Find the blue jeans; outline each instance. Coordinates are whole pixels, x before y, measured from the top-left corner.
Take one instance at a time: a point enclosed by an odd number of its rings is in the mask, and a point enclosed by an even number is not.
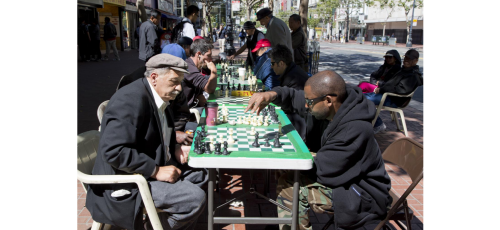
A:
[[[372,92],[373,93],[366,93],[364,94],[367,99],[371,101],[376,105],[379,105],[382,98],[383,94],[376,94]],[[391,101],[390,98],[391,97],[386,97],[384,104],[384,106],[395,108],[399,107]],[[377,127],[383,124],[383,122],[380,117],[377,117],[374,128],[375,127]]]

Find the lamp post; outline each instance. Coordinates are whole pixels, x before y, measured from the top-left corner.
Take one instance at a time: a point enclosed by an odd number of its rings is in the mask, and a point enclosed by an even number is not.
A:
[[[406,47],[412,47],[412,28],[414,16],[415,5],[415,1],[417,0],[414,0],[412,14],[412,19],[411,21],[409,33],[409,37],[407,43],[406,42]]]
[[[226,32],[227,36],[224,50],[227,56],[230,56],[236,53],[235,49],[233,45],[234,36],[233,35],[233,27],[231,15],[231,0],[226,0],[226,25],[227,27]]]

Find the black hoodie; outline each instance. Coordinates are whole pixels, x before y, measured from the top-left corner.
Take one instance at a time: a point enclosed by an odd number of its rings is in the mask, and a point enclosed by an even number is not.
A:
[[[333,189],[333,204],[336,227],[345,228],[355,228],[363,225],[368,221],[376,219],[382,219],[388,211],[388,206],[393,202],[389,193],[391,182],[385,168],[379,147],[374,137],[373,130],[371,123],[375,115],[376,109],[375,105],[364,97],[360,88],[346,86],[347,97],[331,121],[311,119],[306,111],[304,91],[291,89],[286,87],[278,87],[271,89],[279,94],[273,102],[283,108],[288,108],[306,118],[308,128],[307,145],[311,150],[318,149],[314,162],[313,169],[302,173],[314,180]],[[321,134],[320,141],[317,140]]]
[[[388,65],[384,60],[384,64],[380,66],[378,70],[374,72],[370,75],[370,81],[373,85],[374,84],[378,81],[379,81],[379,86],[391,79],[397,72],[401,70],[402,63],[400,53],[396,50],[390,50],[386,52],[392,54],[395,59],[395,64],[392,66]]]
[[[422,74],[419,70],[419,66],[417,65],[412,67],[402,69],[394,75],[391,79],[386,82],[381,86],[379,86],[380,90],[379,93],[382,94],[386,92],[394,93],[404,95],[410,94],[412,92],[419,86],[423,85],[423,79]],[[410,102],[411,98],[390,97],[391,101],[399,107],[403,106]]]

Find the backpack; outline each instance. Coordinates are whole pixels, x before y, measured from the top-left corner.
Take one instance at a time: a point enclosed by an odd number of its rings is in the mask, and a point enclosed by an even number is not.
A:
[[[173,43],[177,43],[178,40],[182,37],[183,37],[183,28],[185,23],[190,23],[187,21],[181,21],[181,22],[177,24],[174,28],[172,32],[171,41]]]

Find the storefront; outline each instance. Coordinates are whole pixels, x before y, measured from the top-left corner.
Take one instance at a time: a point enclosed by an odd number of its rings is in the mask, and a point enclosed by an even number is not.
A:
[[[106,49],[104,38],[103,40],[104,32],[105,18],[108,17],[110,18],[110,22],[115,26],[117,31],[116,44],[117,49],[123,51],[126,46],[128,34],[124,27],[123,20],[123,12],[125,12],[125,7],[126,5],[125,0],[103,0],[104,4],[102,9],[96,9],[99,14],[99,20],[101,32],[101,51]]]
[[[167,31],[171,31],[179,21],[182,19],[176,16],[175,16],[173,8],[173,0],[157,0],[158,7],[157,9],[162,13],[161,24],[163,28]]]

